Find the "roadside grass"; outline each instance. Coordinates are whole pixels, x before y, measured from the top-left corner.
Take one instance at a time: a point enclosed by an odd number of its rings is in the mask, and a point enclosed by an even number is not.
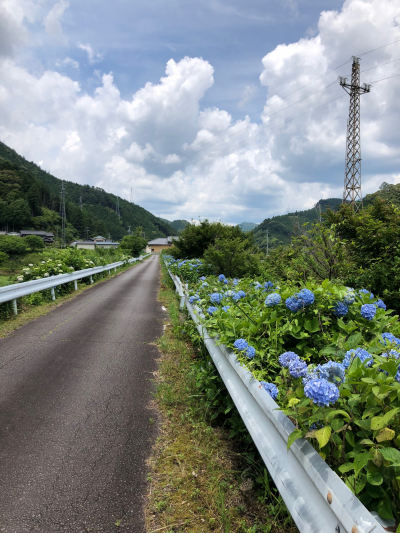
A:
[[[297,530],[276,490],[269,487],[268,476],[263,464],[256,462],[250,465],[240,443],[231,439],[229,430],[212,420],[212,412],[202,404],[196,381],[194,365],[201,358],[200,349],[192,345],[188,336],[182,333],[184,318],[179,309],[179,303],[169,283],[166,279],[160,288],[159,299],[168,309],[169,319],[165,326],[165,331],[158,344],[162,355],[156,379],[155,401],[160,413],[160,433],[149,462],[150,470],[148,475],[149,487],[146,510],[147,533],[163,532],[168,533],[187,532],[196,533],[214,531],[229,533],[293,533]],[[256,477],[263,478],[264,483],[255,483]]]
[[[52,311],[64,303],[75,298],[80,294],[90,289],[96,285],[104,282],[120,274],[130,268],[135,267],[138,263],[131,265],[123,265],[117,272],[111,271],[111,274],[105,274],[104,278],[98,279],[91,285],[82,284],[78,282],[78,290],[68,294],[57,297],[56,301],[45,302],[38,305],[26,305],[23,301],[23,299],[18,299],[18,315],[12,315],[4,319],[0,319],[0,338],[3,338],[11,332],[17,329],[31,321]],[[1,285],[2,280],[2,276],[0,276],[0,287],[8,284]]]

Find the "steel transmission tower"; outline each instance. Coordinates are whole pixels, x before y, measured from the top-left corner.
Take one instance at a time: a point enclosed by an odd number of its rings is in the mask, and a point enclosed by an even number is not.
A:
[[[349,117],[347,127],[346,154],[344,182],[343,203],[350,202],[355,212],[362,208],[361,175],[361,155],[360,132],[360,95],[371,91],[371,85],[366,84],[360,85],[360,57],[353,56],[351,83],[347,83],[347,78],[340,77],[340,84],[350,96]]]
[[[132,188],[131,186],[130,195],[130,203],[133,203],[133,193]]]
[[[61,241],[60,245],[62,249],[66,247],[66,218],[65,197],[65,188],[64,181],[62,181],[62,184],[60,194],[60,207],[61,225],[62,223],[61,230]]]

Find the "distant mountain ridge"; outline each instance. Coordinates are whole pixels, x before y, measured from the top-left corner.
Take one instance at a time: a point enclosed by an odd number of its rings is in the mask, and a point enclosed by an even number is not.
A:
[[[267,248],[267,229],[268,231],[268,247],[275,247],[282,244],[289,244],[294,233],[295,226],[314,222],[319,219],[319,208],[315,207],[311,209],[289,213],[285,215],[280,215],[265,219],[262,223],[257,226],[254,231],[254,235],[255,243],[263,248]],[[327,208],[336,209],[342,203],[342,199],[337,198],[321,199],[316,206],[320,206],[320,213],[326,212]]]
[[[257,224],[256,223],[248,222],[243,222],[237,225],[242,229],[242,231],[246,232],[254,230],[257,226]]]
[[[43,170],[33,162],[28,161],[14,150],[0,141],[0,227],[11,229],[34,229],[52,231],[57,235],[61,225],[60,213],[60,193],[62,180]],[[121,239],[129,230],[133,231],[141,225],[148,240],[169,235],[175,235],[179,232],[168,222],[163,221],[145,209],[137,205],[97,187],[64,181],[66,190],[67,234],[67,240],[102,234],[115,240]],[[116,212],[117,197],[119,202],[120,218]],[[12,214],[18,209],[18,214]]]

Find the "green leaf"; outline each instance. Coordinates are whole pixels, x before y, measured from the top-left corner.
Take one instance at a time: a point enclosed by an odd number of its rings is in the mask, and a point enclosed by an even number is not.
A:
[[[380,471],[376,471],[374,472],[367,472],[367,482],[372,485],[381,485],[383,481],[383,476],[381,472]]]
[[[362,378],[362,381],[370,384],[375,384],[377,383],[376,380],[366,377],[368,378]]]
[[[320,448],[323,448],[329,441],[331,435],[332,429],[331,427],[327,426],[326,426],[321,429],[317,430],[315,433],[315,438],[317,438]]]
[[[394,430],[387,428],[383,428],[379,433],[375,438],[376,438],[377,442],[382,442],[392,440],[395,436],[395,431],[392,431]]]
[[[314,317],[314,318],[310,320],[306,320],[304,324],[304,328],[311,333],[312,333],[316,332],[320,330],[319,321],[317,317]]]
[[[359,444],[365,445],[369,445],[373,446],[374,445],[373,441],[372,441],[369,439],[364,439],[360,441]]]
[[[388,425],[391,420],[400,412],[400,408],[397,408],[393,409],[384,415],[385,425]]]
[[[339,471],[342,473],[346,473],[354,469],[354,463],[344,463],[339,467]]]
[[[372,430],[378,430],[384,428],[386,424],[385,425],[385,420],[383,416],[379,417],[373,417],[372,419],[368,420],[370,422],[370,426]]]
[[[303,437],[303,433],[301,430],[295,429],[289,436],[287,446],[287,450],[289,450],[292,444],[298,439]]]
[[[368,451],[363,453],[359,454],[355,457],[354,466],[355,475],[359,475],[358,474],[368,463],[370,459],[372,459],[371,455]]]
[[[330,411],[326,417],[326,421],[329,422],[338,414],[340,414],[347,418],[348,419],[350,419],[350,415],[346,412],[342,410],[332,410],[334,411]]]
[[[368,419],[364,420],[356,420],[354,421],[355,423],[356,424],[363,429],[368,430],[372,429],[371,428],[371,419]]]
[[[399,463],[400,461],[400,451],[394,448],[381,448],[380,451],[383,456],[384,459],[392,463]]]
[[[392,520],[394,519],[390,504],[390,502],[388,499],[384,498],[379,502],[377,510],[380,517],[386,520]]]

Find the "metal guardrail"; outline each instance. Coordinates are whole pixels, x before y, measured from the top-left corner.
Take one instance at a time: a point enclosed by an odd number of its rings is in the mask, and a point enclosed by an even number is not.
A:
[[[14,314],[17,315],[17,298],[47,289],[51,290],[52,299],[55,300],[55,293],[54,288],[65,283],[74,282],[75,290],[77,290],[77,280],[90,276],[90,282],[93,283],[92,276],[105,271],[111,272],[111,270],[123,265],[127,262],[132,263],[146,258],[149,254],[136,258],[132,258],[127,261],[121,261],[103,266],[99,266],[86,269],[35,280],[10,285],[0,288],[0,303],[11,301]]]
[[[200,309],[190,304],[187,289],[176,275],[169,273],[181,298],[181,307],[186,306],[229,392],[266,466],[288,509],[301,533],[383,533],[388,530],[382,527],[392,525],[381,520],[376,513],[370,513],[339,477],[326,463],[306,439],[299,439],[292,444],[291,448],[287,452],[287,439],[295,427],[288,417],[281,411],[276,403],[249,371],[243,367],[234,354],[223,345],[219,345],[209,335],[198,316]]]

